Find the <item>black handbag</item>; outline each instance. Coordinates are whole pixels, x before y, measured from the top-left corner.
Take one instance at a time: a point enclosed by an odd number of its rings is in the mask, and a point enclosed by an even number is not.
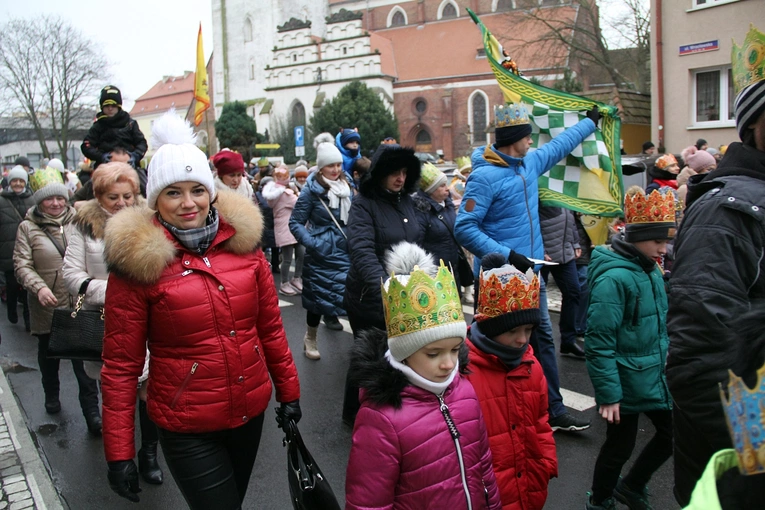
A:
[[[474,284],[474,275],[473,270],[462,247],[459,244],[454,236],[453,232],[449,227],[444,218],[443,215],[439,214],[438,218],[446,227],[450,232],[454,241],[458,248],[458,259],[457,268],[452,268],[453,271],[456,271],[459,281],[459,285],[463,287],[467,287]]]
[[[282,443],[288,447],[287,456],[288,478],[290,496],[294,510],[340,510],[340,506],[329,483],[324,476],[316,462],[305,445],[301,435],[294,420],[289,420],[285,428],[286,437]]]
[[[102,357],[104,330],[104,314],[103,307],[99,310],[82,310],[86,290],[91,279],[87,279],[80,287],[74,308],[54,308],[52,325],[48,351],[48,358],[101,361]]]

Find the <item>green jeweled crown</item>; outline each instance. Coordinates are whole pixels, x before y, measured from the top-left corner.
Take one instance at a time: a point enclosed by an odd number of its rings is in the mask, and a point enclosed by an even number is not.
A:
[[[48,167],[44,169],[38,169],[29,175],[29,184],[32,190],[36,191],[51,183],[58,183],[62,184],[64,183],[62,175],[60,171],[52,167]]]
[[[729,370],[728,399],[720,388],[722,401],[733,443],[739,457],[739,467],[742,473],[746,475],[765,473],[765,364],[757,371],[758,377],[755,387],[750,390],[741,378]]]
[[[389,339],[435,327],[451,323],[464,322],[461,301],[453,275],[442,261],[434,279],[416,266],[404,285],[392,274],[387,290],[383,284],[382,294],[387,330]]]
[[[765,34],[756,29],[753,24],[750,24],[750,28],[741,47],[737,46],[734,40],[731,53],[732,73],[734,82],[735,92],[737,94],[743,89],[752,84],[765,79]]]
[[[495,127],[499,128],[526,124],[530,124],[529,113],[530,107],[523,103],[509,103],[511,104],[495,105],[494,109],[495,119]]]

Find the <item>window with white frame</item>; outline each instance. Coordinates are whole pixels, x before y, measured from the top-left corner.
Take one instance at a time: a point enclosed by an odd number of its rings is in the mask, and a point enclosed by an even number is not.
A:
[[[735,95],[730,65],[721,67],[693,71],[693,124],[697,125],[716,124],[732,125],[734,121],[734,107]]]
[[[459,16],[459,10],[457,4],[452,0],[444,0],[439,7],[437,14],[437,19],[444,19],[455,18]]]
[[[480,90],[475,90],[472,94],[468,101],[468,121],[470,128],[471,145],[478,145],[487,143],[488,135],[486,131],[488,124],[488,99],[485,93]]]
[[[739,0],[692,0],[692,8],[697,8],[710,7],[719,4],[731,3]]]
[[[248,16],[245,20],[243,29],[244,33],[244,42],[251,42],[253,39],[253,25],[251,20]]]
[[[403,26],[407,25],[407,19],[405,11],[398,5],[393,7],[389,13],[387,23],[387,27]]]

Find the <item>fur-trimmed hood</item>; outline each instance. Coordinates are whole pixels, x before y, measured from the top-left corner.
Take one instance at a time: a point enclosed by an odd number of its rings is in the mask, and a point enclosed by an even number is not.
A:
[[[112,217],[107,224],[105,231],[105,244],[104,255],[109,271],[131,279],[143,284],[153,284],[160,278],[165,268],[177,255],[180,245],[174,241],[172,236],[155,218],[155,211],[147,208],[130,207],[123,210]],[[263,228],[263,221],[259,208],[250,200],[232,191],[222,190],[218,194],[214,204],[220,215],[221,229],[230,224],[235,233],[221,244],[222,249],[235,254],[243,254],[251,252],[260,244]]]
[[[103,241],[107,222],[112,216],[102,208],[96,198],[86,202],[78,211],[73,221],[77,229],[84,235],[91,238]],[[147,202],[142,196],[137,195],[134,207],[141,209],[147,209]]]
[[[402,168],[407,168],[407,176],[402,193],[411,194],[416,190],[421,173],[421,162],[415,155],[414,149],[397,145],[380,145],[372,157],[370,170],[362,179],[360,186],[360,192],[367,197],[371,197],[376,188],[381,188],[385,177]]]
[[[411,384],[404,373],[393,367],[385,358],[385,354],[388,349],[386,332],[376,328],[372,328],[361,332],[352,349],[350,370],[355,384],[364,391],[363,398],[368,399],[378,405],[390,405],[397,409],[402,407],[402,392]],[[467,344],[463,343],[459,355],[459,373],[464,374],[470,374],[468,367],[469,359]]]

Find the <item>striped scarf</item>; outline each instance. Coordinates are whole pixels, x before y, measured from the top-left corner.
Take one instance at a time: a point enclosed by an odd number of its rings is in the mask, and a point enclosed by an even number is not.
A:
[[[178,239],[182,246],[199,255],[203,255],[211,245],[217,233],[219,225],[219,216],[217,210],[211,205],[210,210],[207,217],[205,226],[197,228],[182,230],[168,223],[158,214],[159,222]]]

